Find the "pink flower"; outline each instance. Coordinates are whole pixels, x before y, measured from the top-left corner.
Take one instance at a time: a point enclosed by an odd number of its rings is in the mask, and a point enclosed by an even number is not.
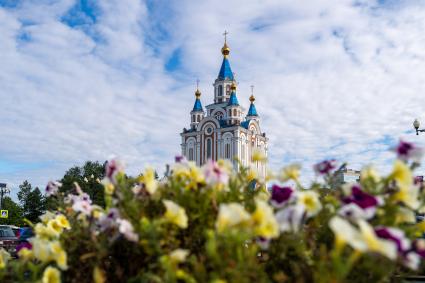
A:
[[[46,196],[51,196],[57,194],[57,193],[62,185],[60,182],[54,181],[49,181],[47,185],[45,190],[46,192]]]
[[[105,170],[106,178],[108,178],[110,182],[115,183],[116,180],[115,179],[117,174],[124,171],[124,167],[123,163],[116,159],[112,159],[108,161],[107,161]]]
[[[204,173],[206,182],[210,184],[225,184],[229,181],[229,176],[227,172],[222,168],[213,160],[210,160],[205,164],[204,169]]]

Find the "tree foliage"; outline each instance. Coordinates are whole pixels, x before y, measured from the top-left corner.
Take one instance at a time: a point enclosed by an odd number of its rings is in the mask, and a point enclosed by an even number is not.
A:
[[[26,179],[19,187],[18,197],[22,211],[22,216],[32,222],[38,222],[39,216],[43,214],[46,209],[46,204],[45,199],[38,187],[32,188],[32,186]]]

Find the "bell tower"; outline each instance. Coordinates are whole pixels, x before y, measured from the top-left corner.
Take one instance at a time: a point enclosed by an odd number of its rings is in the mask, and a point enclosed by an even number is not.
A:
[[[234,75],[231,69],[230,64],[228,58],[230,51],[230,49],[227,44],[227,36],[228,32],[226,30],[223,35],[224,35],[224,44],[221,50],[223,56],[223,60],[221,66],[218,76],[213,85],[214,87],[214,103],[224,103],[228,101],[230,97],[231,91],[231,86],[234,79]]]

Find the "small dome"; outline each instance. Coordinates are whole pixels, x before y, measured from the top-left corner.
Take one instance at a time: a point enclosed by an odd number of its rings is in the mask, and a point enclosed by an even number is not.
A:
[[[234,80],[231,85],[231,90],[234,91],[236,90],[236,84]]]
[[[255,100],[255,99],[254,95],[251,95],[249,99],[252,104]]]
[[[225,56],[229,55],[230,51],[230,49],[226,43],[225,42],[221,50],[221,51],[223,55],[224,56]]]
[[[195,93],[195,95],[198,99],[201,95],[201,93],[198,88]]]

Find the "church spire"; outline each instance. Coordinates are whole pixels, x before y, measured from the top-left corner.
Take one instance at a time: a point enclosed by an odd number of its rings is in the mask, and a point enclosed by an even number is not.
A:
[[[197,80],[197,89],[195,93],[196,100],[195,101],[195,102],[192,112],[198,111],[202,111],[203,113],[203,109],[200,99],[201,93],[199,89],[199,80]]]
[[[218,79],[219,80],[234,80],[233,74],[232,72],[228,58],[229,52],[230,54],[230,49],[227,44],[227,36],[228,32],[226,30],[223,35],[224,35],[225,39],[224,44],[221,50],[222,56],[223,54],[223,59],[221,67],[219,72]]]
[[[239,104],[238,100],[236,96],[236,84],[233,80],[231,87],[231,92],[230,97],[228,103],[227,107],[228,106],[239,106]]]
[[[259,115],[258,114],[256,108],[254,104],[255,98],[253,94],[253,91],[254,87],[252,84],[251,89],[251,95],[249,99],[251,103],[246,117],[247,119],[258,118]]]

